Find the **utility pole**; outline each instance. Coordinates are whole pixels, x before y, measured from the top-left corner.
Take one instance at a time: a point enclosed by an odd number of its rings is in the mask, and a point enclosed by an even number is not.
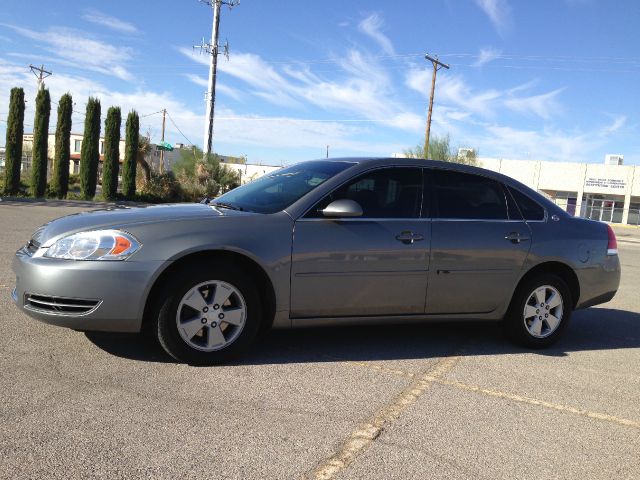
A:
[[[211,6],[213,10],[213,20],[211,42],[206,44],[203,38],[202,44],[193,47],[206,52],[211,56],[209,72],[208,88],[206,96],[206,119],[203,150],[205,156],[212,153],[212,142],[214,117],[215,95],[217,68],[217,59],[219,52],[218,37],[219,33],[220,11],[221,4],[227,5],[230,9],[239,4],[240,0],[200,0],[200,2]],[[228,57],[228,42],[224,47],[224,55]]]
[[[162,133],[161,138],[162,144],[162,148],[160,152],[160,161],[159,166],[160,174],[162,174],[164,169],[164,150],[165,146],[164,145],[165,135],[166,113],[167,113],[166,109],[163,109],[162,112],[163,116],[162,121]]]
[[[44,69],[44,65],[37,67],[31,64],[30,63],[29,67],[32,72],[37,77],[38,90],[44,88],[44,79],[52,75],[52,72],[48,71]]]
[[[437,72],[440,68],[444,68],[449,69],[449,65],[443,63],[439,61],[437,55],[435,57],[431,57],[429,54],[425,54],[425,58],[431,62],[433,66],[433,70],[429,106],[427,120],[425,139],[424,150],[424,156],[428,158],[430,134],[430,129],[434,97]]]

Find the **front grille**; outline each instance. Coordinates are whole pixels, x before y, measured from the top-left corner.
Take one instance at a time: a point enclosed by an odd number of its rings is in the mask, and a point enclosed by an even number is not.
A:
[[[26,293],[25,296],[25,308],[36,311],[64,315],[83,315],[93,312],[100,304],[102,300],[69,298],[46,296]]]

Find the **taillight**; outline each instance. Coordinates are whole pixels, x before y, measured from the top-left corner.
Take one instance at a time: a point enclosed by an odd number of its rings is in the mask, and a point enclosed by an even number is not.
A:
[[[617,255],[618,253],[617,246],[617,242],[615,234],[611,226],[607,224],[608,232],[608,236],[607,255]]]

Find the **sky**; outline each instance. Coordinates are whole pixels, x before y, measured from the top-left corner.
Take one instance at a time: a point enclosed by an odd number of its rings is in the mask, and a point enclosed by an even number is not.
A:
[[[243,0],[239,7],[221,9],[220,44],[229,43],[229,59],[219,56],[213,149],[223,155],[246,155],[249,162],[277,165],[324,157],[328,144],[330,156],[390,156],[423,142],[432,69],[424,54],[438,55],[451,69],[438,71],[431,132],[436,135],[449,135],[452,146],[476,148],[482,157],[602,163],[606,153],[624,154],[626,164],[640,164],[640,3],[636,0],[467,0],[343,1]],[[28,64],[43,65],[54,74],[44,81],[55,102],[67,91],[74,97],[73,132],[82,132],[86,102],[90,95],[100,98],[104,115],[110,105],[120,106],[124,114],[134,108],[141,116],[141,131],[160,141],[163,108],[168,110],[166,141],[202,145],[205,125],[205,96],[209,57],[192,47],[211,36],[212,8],[195,0],[157,0],[153,2],[3,0],[0,10],[0,145],[4,145],[10,88],[20,85],[26,93],[25,132],[32,130],[37,82]],[[54,132],[56,116],[53,110],[49,131]]]

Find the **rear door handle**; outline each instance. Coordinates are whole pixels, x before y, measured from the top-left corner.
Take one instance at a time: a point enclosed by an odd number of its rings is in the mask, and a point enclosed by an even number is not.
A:
[[[412,244],[416,241],[420,241],[425,239],[423,235],[414,233],[410,231],[403,231],[403,232],[395,237],[397,240],[402,242],[403,243],[408,244]]]
[[[505,239],[517,244],[517,243],[521,243],[521,242],[530,240],[530,237],[521,234],[517,232],[512,232],[510,233],[504,237]]]

